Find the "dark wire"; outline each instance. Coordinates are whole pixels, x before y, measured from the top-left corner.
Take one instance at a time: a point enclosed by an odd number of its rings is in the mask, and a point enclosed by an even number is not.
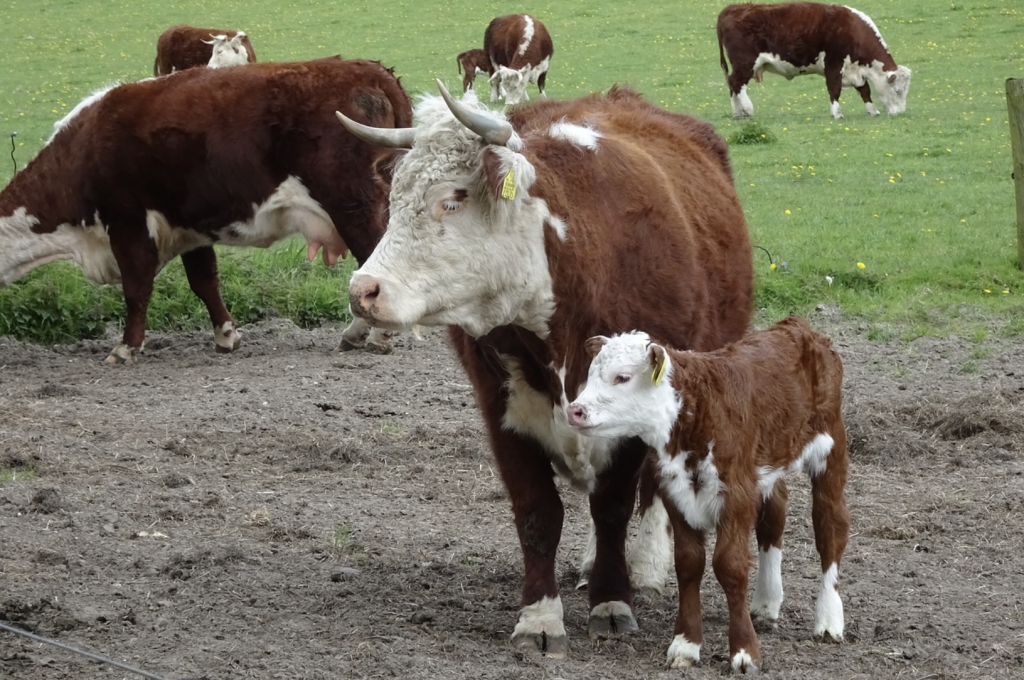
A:
[[[11,150],[11,158],[14,165],[14,174],[17,174],[17,163],[15,157],[15,137],[17,136],[17,132],[13,131],[10,136],[11,138],[12,149]]]

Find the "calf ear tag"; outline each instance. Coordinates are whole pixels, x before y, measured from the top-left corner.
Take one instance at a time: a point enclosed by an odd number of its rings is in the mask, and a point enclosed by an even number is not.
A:
[[[667,361],[662,361],[656,368],[655,372],[652,375],[652,381],[655,386],[659,385],[665,373]]]
[[[514,170],[510,168],[509,172],[504,178],[501,190],[501,196],[506,199],[513,200],[516,194],[516,188],[514,174]]]

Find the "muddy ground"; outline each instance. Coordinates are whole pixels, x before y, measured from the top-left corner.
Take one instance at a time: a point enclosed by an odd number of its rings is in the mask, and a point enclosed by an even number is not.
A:
[[[242,348],[233,355],[216,355],[209,334],[152,334],[140,364],[114,367],[101,363],[116,337],[64,346],[41,347],[0,339],[0,620],[123,661],[163,678],[666,678],[684,675],[663,666],[676,608],[674,584],[665,595],[637,605],[641,632],[622,640],[591,643],[586,637],[586,594],[572,590],[585,537],[584,498],[566,489],[567,524],[558,561],[571,648],[564,662],[526,657],[510,647],[522,568],[509,505],[493,469],[468,384],[439,330],[400,339],[393,356],[333,352],[339,329],[302,330],[282,321],[247,328]],[[847,620],[845,644],[821,644],[810,639],[819,575],[810,529],[806,478],[793,478],[783,574],[787,594],[778,628],[761,634],[768,678],[1024,678],[1024,346],[993,337],[980,343],[955,338],[873,342],[857,322],[822,314],[812,321],[835,338],[846,363],[846,408],[853,463],[848,491],[854,530],[840,577]],[[27,680],[139,677],[0,630],[0,676]],[[727,649],[724,598],[709,571],[704,590],[706,635],[702,666],[685,674],[695,679],[725,675]]]

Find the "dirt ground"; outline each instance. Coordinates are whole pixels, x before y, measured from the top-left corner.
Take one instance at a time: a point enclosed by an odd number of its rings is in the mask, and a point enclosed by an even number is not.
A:
[[[702,666],[684,674],[664,667],[676,609],[674,583],[664,595],[637,604],[641,632],[621,640],[592,643],[586,637],[587,594],[572,590],[585,537],[584,498],[566,488],[567,522],[558,562],[571,654],[563,662],[525,656],[511,648],[522,570],[509,504],[493,468],[468,384],[440,330],[398,339],[395,354],[336,353],[339,329],[301,330],[284,321],[246,328],[243,346],[233,355],[215,355],[210,334],[152,334],[140,364],[114,367],[101,363],[116,338],[43,348],[0,337],[0,601],[0,621],[112,657],[164,678],[624,678],[719,678],[728,670],[724,599],[708,568],[704,592],[706,636]],[[835,339],[846,364],[845,410],[851,443],[850,501],[854,530],[840,576],[848,633],[840,646],[810,639],[819,573],[811,535],[806,478],[793,478],[783,569],[786,598],[778,627],[761,634],[766,676],[780,678],[1024,678],[1024,345],[992,338],[979,343],[958,339],[875,342],[858,323],[822,313],[811,320]],[[0,630],[0,676],[26,680],[139,677]]]

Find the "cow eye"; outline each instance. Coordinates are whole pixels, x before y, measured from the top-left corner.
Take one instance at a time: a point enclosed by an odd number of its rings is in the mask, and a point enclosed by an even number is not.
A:
[[[445,212],[453,212],[457,210],[462,206],[461,202],[453,199],[447,199],[442,202],[442,207]]]
[[[617,374],[613,379],[613,384],[618,385],[623,384],[627,382],[631,379],[631,374]]]

